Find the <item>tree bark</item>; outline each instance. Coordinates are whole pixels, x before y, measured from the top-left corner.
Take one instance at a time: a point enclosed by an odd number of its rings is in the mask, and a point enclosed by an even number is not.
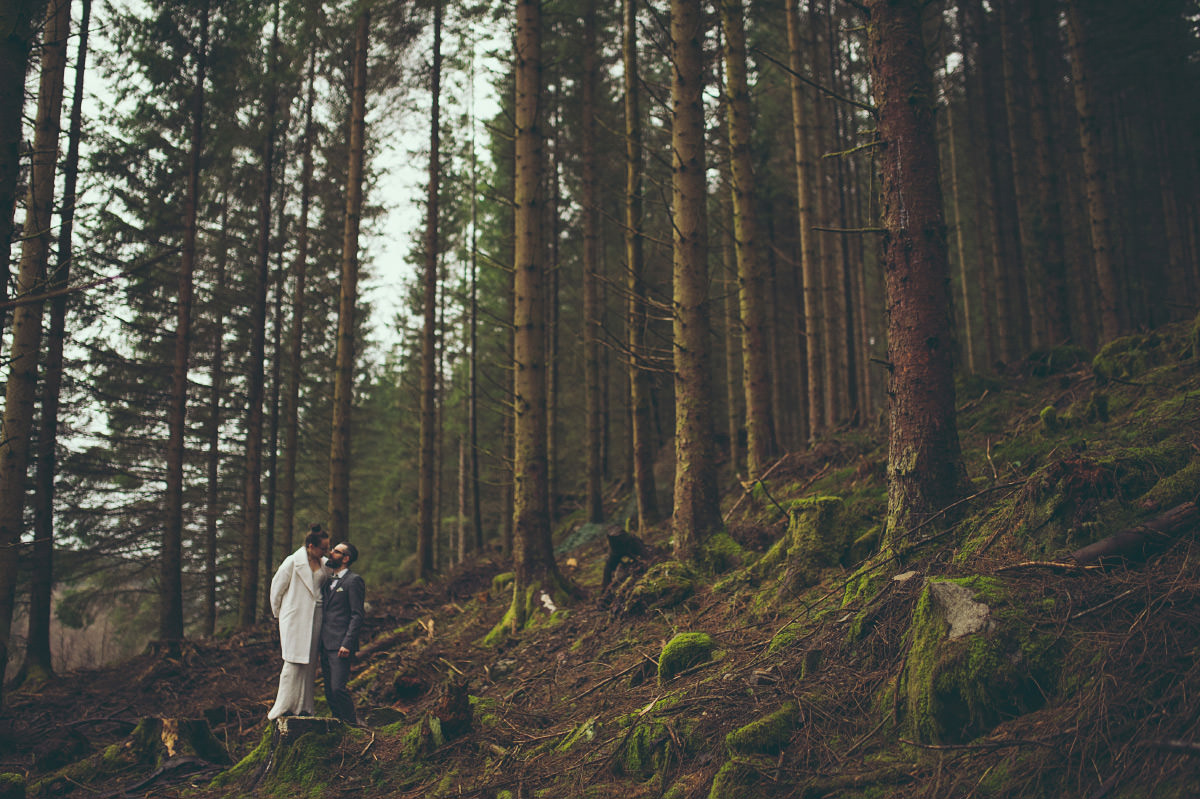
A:
[[[891,405],[888,468],[888,514],[884,535],[884,547],[895,547],[907,531],[955,501],[965,480],[955,419],[953,359],[946,236],[939,179],[932,81],[925,58],[919,0],[869,0],[866,6],[868,17],[868,54],[877,108],[882,161],[885,271],[887,291]]]
[[[546,394],[546,250],[543,234],[545,214],[543,187],[544,139],[540,113],[542,93],[541,0],[516,0],[516,76],[514,213],[515,217],[514,354],[515,382],[513,539],[514,593],[509,619],[514,633],[526,625],[531,608],[526,595],[539,587],[553,591],[561,581],[553,555],[549,514]]]
[[[25,678],[37,682],[53,674],[50,634],[53,586],[54,503],[59,414],[68,296],[64,291],[51,301],[42,394],[42,417],[39,436],[34,505],[35,517],[29,617],[26,657],[22,668]],[[82,106],[92,0],[83,0],[76,60],[74,90],[69,127],[67,156],[64,165],[64,186],[60,212],[61,226],[58,242],[57,265],[46,284],[49,290],[63,290],[68,285],[73,254],[72,242],[82,124]]]
[[[682,560],[701,560],[706,539],[722,528],[712,443],[710,353],[707,281],[706,203],[703,89],[703,17],[701,0],[672,0],[670,23],[673,71],[671,98],[672,117],[673,281],[673,343],[675,374],[675,470],[673,531],[675,556]]]
[[[435,443],[437,322],[436,318],[439,241],[440,122],[441,44],[443,4],[435,0],[433,28],[434,32],[431,83],[430,155],[426,210],[425,259],[422,282],[423,329],[422,333],[419,467],[417,556],[419,577],[426,580],[433,574]]]
[[[1120,280],[1116,268],[1112,228],[1113,217],[1105,183],[1106,155],[1101,136],[1097,105],[1097,89],[1090,67],[1085,20],[1078,0],[1065,0],[1067,25],[1066,30],[1084,170],[1084,179],[1094,272],[1097,287],[1101,332],[1105,340],[1116,338],[1122,330],[1122,313],[1120,295]]]
[[[13,313],[9,370],[0,447],[0,551],[7,553],[0,561],[0,675],[4,675],[9,655],[18,561],[14,554],[22,536],[27,472],[34,422],[34,412],[43,309],[42,303],[34,302],[18,306]],[[57,0],[47,8],[42,47],[42,63],[22,252],[17,275],[17,298],[33,295],[43,288],[50,250],[53,198],[71,6],[64,0]],[[0,704],[4,696],[0,685]]]
[[[355,358],[355,324],[358,272],[358,243],[362,210],[368,41],[370,20],[370,7],[364,4],[358,15],[355,46],[346,202],[343,236],[335,374],[335,387],[331,442],[328,516],[332,543],[335,544],[348,538],[350,509],[349,480],[353,378]]]
[[[823,350],[821,334],[822,321],[819,270],[813,226],[814,167],[812,158],[811,125],[805,87],[799,76],[804,72],[803,63],[805,42],[800,27],[798,0],[787,0],[786,5],[790,73],[789,78],[793,124],[794,153],[797,182],[797,192],[804,328],[804,347],[806,359],[807,393],[801,400],[806,404],[807,415],[800,416],[806,423],[801,438],[806,442],[824,430],[824,394],[825,370],[822,362]]]
[[[215,312],[210,384],[208,399],[209,415],[207,433],[206,491],[204,572],[205,590],[203,633],[208,636],[215,635],[218,603],[217,560],[218,542],[221,444],[220,439],[222,396],[224,392],[225,374],[223,355],[224,349],[225,323],[223,301],[226,287],[229,247],[229,199],[227,195],[222,205],[221,244],[214,284]]]
[[[305,296],[309,247],[309,223],[314,165],[313,153],[315,133],[313,118],[316,55],[315,46],[309,57],[307,94],[305,104],[305,130],[302,160],[301,189],[301,203],[297,237],[297,254],[293,266],[292,316],[287,364],[286,392],[284,398],[284,462],[280,495],[280,512],[281,528],[286,541],[285,552],[291,552],[294,544],[296,471],[299,440],[299,395],[303,349],[303,330],[306,301]]]
[[[586,458],[586,488],[585,509],[587,521],[599,524],[604,518],[601,491],[603,465],[601,459],[602,434],[599,336],[601,329],[598,277],[600,224],[596,172],[596,91],[599,75],[596,45],[597,9],[595,0],[588,0],[584,14],[584,24],[581,125],[582,148],[583,286]]]
[[[276,61],[278,53],[279,4],[276,0],[274,25],[269,60],[262,162],[262,189],[258,219],[258,246],[254,279],[254,292],[250,318],[251,334],[247,386],[246,450],[244,485],[244,523],[240,556],[241,572],[239,599],[239,627],[249,627],[257,621],[257,605],[261,550],[261,521],[263,430],[267,293],[270,280],[270,241],[276,107],[278,99],[278,79],[276,73]]]
[[[750,101],[746,57],[746,38],[741,0],[721,0],[720,11],[725,40],[725,55],[730,158],[732,179],[731,184],[743,347],[743,385],[746,407],[747,457],[747,478],[752,481],[760,476],[777,450],[771,404],[769,370],[768,305],[765,297],[766,279],[758,248],[759,235],[755,191],[756,184],[751,157],[751,134]]]
[[[188,186],[183,213],[184,231],[178,280],[177,321],[168,422],[167,465],[164,527],[161,554],[159,639],[168,642],[179,642],[184,636],[182,582],[183,510],[183,474],[186,445],[186,415],[189,363],[192,338],[192,317],[200,193],[201,160],[203,156],[206,65],[208,43],[209,5],[204,1],[201,12],[199,45],[196,50],[196,76],[191,105],[191,134],[188,173]]]
[[[5,14],[9,24],[0,35],[0,302],[8,299],[8,287],[11,281],[10,264],[10,251],[14,228],[14,217],[20,172],[21,146],[24,140],[23,119],[26,73],[36,24],[45,20],[46,1],[28,2],[19,0],[10,4],[11,15]],[[6,310],[0,310],[0,331],[5,327]],[[0,335],[0,346],[4,339]]]
[[[629,363],[631,438],[635,493],[638,515],[637,531],[644,532],[660,520],[654,471],[654,436],[652,412],[652,377],[647,368],[646,333],[648,324],[647,305],[648,294],[644,258],[643,168],[644,161],[638,61],[638,42],[636,22],[638,0],[624,0],[623,42],[626,150],[625,235],[629,297],[627,320]]]

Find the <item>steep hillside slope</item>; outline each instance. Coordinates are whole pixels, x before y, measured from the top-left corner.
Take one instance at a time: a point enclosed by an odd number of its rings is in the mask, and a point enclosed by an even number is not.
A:
[[[150,652],[116,669],[67,675],[34,694],[17,694],[4,724],[0,770],[22,775],[30,796],[258,796],[695,797],[1200,796],[1200,553],[1196,545],[1200,483],[1200,367],[1198,330],[1179,328],[1115,341],[1092,360],[1073,350],[1038,354],[1005,378],[960,384],[960,426],[973,487],[963,500],[885,554],[875,551],[886,499],[882,435],[854,431],[778,462],[762,483],[726,496],[730,569],[703,575],[670,560],[666,528],[649,537],[652,553],[641,563],[622,565],[608,591],[599,587],[606,553],[605,528],[566,523],[560,532],[560,562],[587,595],[579,604],[546,612],[534,627],[491,647],[480,643],[509,603],[500,559],[483,556],[428,586],[372,587],[372,612],[354,688],[369,724],[357,730],[325,725],[280,736],[264,722],[278,673],[274,635],[268,627],[223,641],[199,641],[177,661]],[[148,725],[147,718],[205,719],[236,767],[202,746],[162,743],[187,725]],[[1098,557],[1083,548],[1105,541]]]

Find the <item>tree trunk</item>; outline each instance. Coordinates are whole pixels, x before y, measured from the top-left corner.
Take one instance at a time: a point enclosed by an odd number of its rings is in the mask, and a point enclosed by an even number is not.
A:
[[[7,553],[0,561],[0,677],[6,672],[14,609],[18,559],[14,554],[23,530],[27,470],[34,425],[34,412],[43,308],[39,301],[18,306],[13,312],[10,360],[3,421],[4,436],[0,444],[0,551]],[[42,64],[22,253],[17,273],[17,298],[30,296],[43,289],[49,255],[54,186],[70,18],[69,3],[62,2],[47,9],[42,47]],[[0,686],[0,704],[4,692]]]
[[[1090,68],[1085,21],[1078,0],[1065,0],[1067,24],[1066,30],[1084,170],[1084,179],[1094,272],[1098,293],[1101,334],[1106,341],[1116,338],[1122,330],[1122,313],[1120,295],[1120,281],[1116,267],[1112,229],[1113,217],[1105,183],[1106,155],[1101,136],[1097,105],[1098,91]]]
[[[601,491],[602,477],[601,447],[602,443],[600,365],[600,343],[601,324],[598,281],[599,255],[599,213],[596,171],[596,124],[595,119],[596,91],[599,75],[596,41],[597,12],[595,0],[589,0],[586,6],[584,21],[581,127],[582,145],[583,285],[586,458],[586,488],[585,511],[588,522],[599,523],[604,519]]]
[[[430,154],[424,249],[425,259],[422,282],[423,294],[423,313],[419,464],[417,554],[420,579],[428,579],[433,572],[435,443],[436,371],[437,326],[436,319],[437,295],[437,276],[439,245],[438,226],[440,178],[440,111],[442,4],[439,0],[434,3],[433,65],[431,79]]]
[[[546,249],[543,235],[545,212],[543,193],[544,140],[539,112],[542,95],[541,0],[517,0],[515,144],[514,360],[515,380],[513,551],[514,567],[514,596],[508,620],[514,633],[525,626],[532,608],[528,595],[540,589],[553,591],[560,581],[550,540],[546,400]]]
[[[629,356],[631,439],[634,473],[634,489],[638,513],[637,531],[644,532],[661,519],[657,505],[654,469],[654,436],[652,412],[652,377],[647,367],[646,334],[648,323],[647,305],[648,297],[644,258],[643,166],[644,162],[638,64],[638,43],[636,21],[638,0],[624,0],[623,39],[626,151],[625,239],[629,293],[627,325]]]
[[[472,103],[470,156],[471,170],[471,227],[469,337],[470,357],[469,368],[468,425],[470,441],[470,468],[472,523],[476,550],[482,551],[484,544],[481,503],[478,422],[478,319],[479,315],[478,294],[478,246],[477,242],[478,228],[478,176],[475,146],[475,128],[474,107]],[[471,90],[474,91],[474,64],[472,60]]]
[[[307,97],[305,103],[305,130],[302,161],[301,190],[301,204],[297,236],[297,254],[293,266],[292,316],[287,365],[287,385],[284,401],[284,462],[280,495],[280,512],[281,528],[286,541],[285,552],[291,552],[294,544],[296,470],[299,440],[299,395],[303,349],[303,333],[309,240],[309,223],[314,165],[313,152],[315,133],[313,121],[313,107],[315,96],[315,73],[316,55],[315,46],[309,56]]]
[[[1030,131],[1032,142],[1036,184],[1032,214],[1032,233],[1036,251],[1036,261],[1041,264],[1042,306],[1045,323],[1046,345],[1053,347],[1072,340],[1066,273],[1054,129],[1050,114],[1049,54],[1058,51],[1055,18],[1050,16],[1051,4],[1046,0],[1021,0],[1023,30],[1028,38],[1025,52],[1030,80]]]
[[[353,378],[355,358],[355,341],[354,337],[358,273],[358,243],[363,200],[363,186],[367,61],[370,15],[369,6],[364,5],[358,15],[353,80],[345,218],[344,222],[335,371],[335,386],[331,442],[328,514],[332,544],[348,538],[350,505],[349,480]]]
[[[884,252],[888,310],[889,361],[892,370],[888,474],[889,502],[883,545],[896,548],[907,531],[955,501],[965,480],[956,426],[948,265],[935,133],[934,95],[922,38],[919,0],[869,0],[868,4],[868,54],[878,114],[883,184]]]
[[[29,621],[26,656],[23,666],[24,677],[36,683],[53,674],[50,634],[53,585],[54,502],[59,412],[68,297],[65,292],[54,297],[50,305],[51,315],[46,343],[46,361],[42,391],[42,415],[38,447],[34,509],[35,514]],[[46,283],[49,290],[64,289],[68,285],[73,251],[72,241],[82,123],[82,107],[91,7],[91,0],[83,0],[75,72],[74,90],[64,171],[64,186],[60,212],[61,221],[56,268]]]
[[[24,140],[23,119],[26,73],[36,24],[44,21],[46,2],[19,2],[10,4],[11,13],[5,15],[6,29],[0,36],[0,302],[8,299],[8,287],[11,283],[10,262],[10,249],[13,238],[14,216],[20,171],[21,147]],[[6,310],[0,310],[0,330],[4,330]],[[0,346],[4,339],[0,335]]]
[[[220,435],[221,423],[221,405],[225,379],[223,352],[225,329],[223,302],[226,286],[229,246],[229,199],[227,194],[222,205],[221,244],[214,284],[215,311],[210,386],[208,401],[209,413],[207,436],[205,537],[205,597],[203,633],[208,636],[215,635],[218,601],[217,560],[219,516],[218,510],[221,449]]]
[[[803,63],[805,43],[801,33],[798,0],[787,0],[786,6],[790,73],[789,78],[793,123],[794,154],[797,179],[797,194],[804,325],[804,346],[806,358],[807,394],[802,399],[807,405],[807,427],[802,438],[807,441],[824,430],[824,398],[826,374],[822,361],[823,349],[821,334],[822,322],[819,269],[815,242],[813,200],[815,188],[810,115],[804,86],[799,76],[805,72]]]
[[[945,114],[948,148],[948,159],[950,171],[949,192],[954,211],[955,250],[960,291],[959,317],[962,321],[959,341],[966,368],[969,373],[978,373],[975,338],[973,333],[974,321],[974,308],[971,298],[972,275],[968,267],[968,258],[965,240],[966,227],[965,220],[965,191],[960,180],[957,138],[957,119],[960,113],[955,111],[956,99],[950,86],[949,73],[947,73],[947,81]]]
[[[239,603],[239,627],[249,627],[257,621],[258,578],[260,572],[263,423],[267,294],[269,284],[271,212],[273,177],[275,120],[278,97],[278,79],[276,75],[276,61],[278,53],[279,4],[276,0],[274,26],[270,51],[263,149],[262,186],[258,222],[258,245],[254,284],[254,296],[250,311],[251,340],[248,367],[245,476],[244,481],[244,524],[240,556],[241,573]]]
[[[746,38],[741,0],[721,0],[720,11],[725,40],[725,57],[733,213],[743,344],[743,381],[746,409],[747,457],[747,478],[753,480],[760,476],[777,450],[772,414],[769,372],[768,306],[765,298],[766,280],[758,248],[758,226],[755,191],[756,183],[752,165],[750,103],[746,58]]]
[[[286,216],[287,198],[285,194],[287,157],[285,149],[281,147],[279,180],[281,188],[278,206],[278,220],[277,240],[281,243],[277,251],[274,284],[273,333],[271,371],[271,392],[268,401],[268,436],[267,457],[268,479],[266,494],[266,518],[261,577],[263,581],[262,614],[265,621],[271,621],[270,600],[270,583],[279,559],[291,551],[277,552],[276,537],[276,516],[278,479],[281,382],[283,340],[283,306],[287,280],[282,243],[287,241]],[[288,119],[285,113],[284,129],[288,127]]]
[[[722,528],[712,443],[710,353],[707,283],[706,203],[703,90],[703,17],[701,0],[672,0],[670,25],[673,69],[671,100],[672,113],[673,235],[673,341],[675,376],[675,471],[673,531],[675,556],[682,560],[702,560],[705,539]]]
[[[168,415],[167,471],[166,480],[165,515],[161,558],[159,639],[168,642],[179,642],[184,636],[182,582],[183,510],[183,475],[187,433],[186,420],[189,362],[192,338],[192,317],[200,193],[200,176],[203,147],[206,65],[208,38],[209,6],[205,1],[201,14],[200,40],[196,52],[196,78],[192,98],[188,186],[183,213],[184,230],[178,282],[177,317],[172,385]]]

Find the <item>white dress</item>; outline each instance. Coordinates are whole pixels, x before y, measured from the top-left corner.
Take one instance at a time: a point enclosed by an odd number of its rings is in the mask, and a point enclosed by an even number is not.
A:
[[[315,599],[313,612],[312,631],[308,663],[284,662],[281,673],[276,701],[268,714],[268,719],[273,720],[285,715],[313,715],[315,692],[314,688],[317,663],[317,648],[319,644],[322,618],[321,589],[327,578],[327,570],[322,568],[312,572]],[[303,590],[303,586],[295,586],[293,590]]]

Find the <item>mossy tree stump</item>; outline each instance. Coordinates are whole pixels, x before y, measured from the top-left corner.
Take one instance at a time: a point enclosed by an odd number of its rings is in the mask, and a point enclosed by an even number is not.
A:
[[[760,581],[780,576],[780,594],[790,596],[816,583],[821,570],[839,564],[845,557],[854,541],[851,532],[842,522],[843,501],[840,497],[822,496],[794,501],[788,508],[789,520],[787,532],[752,568],[752,576]]]
[[[342,739],[347,728],[343,722],[329,717],[311,717],[285,716],[267,724],[259,744],[239,762],[212,782],[213,788],[236,788],[246,792],[267,784],[311,786],[320,779],[327,761]]]

